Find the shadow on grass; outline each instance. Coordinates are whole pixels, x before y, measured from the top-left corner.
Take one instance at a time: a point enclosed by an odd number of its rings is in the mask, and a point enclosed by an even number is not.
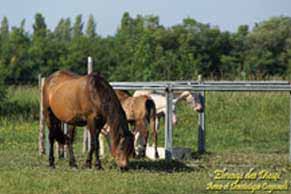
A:
[[[195,167],[190,167],[188,166],[183,162],[175,160],[170,161],[162,160],[155,161],[147,160],[134,160],[130,162],[129,169],[132,170],[142,170],[154,172],[169,172],[167,173],[176,172],[190,172],[197,171],[200,169]]]
[[[201,159],[206,156],[210,156],[214,154],[210,152],[198,153],[200,152],[192,152],[191,155],[191,159],[196,160],[197,160]]]
[[[173,161],[159,160],[154,161],[147,159],[136,159],[131,161],[129,165],[129,169],[134,170],[142,170],[156,172],[170,172],[168,173],[175,172],[188,172],[199,171],[205,169],[205,167],[201,165],[197,164],[193,165],[193,161],[201,160],[202,159],[206,157],[208,157],[213,154],[209,152],[206,152],[202,154],[198,152],[192,152],[189,157],[186,157],[181,160],[171,160]]]
[[[4,138],[0,137],[0,144],[3,144],[5,142]]]

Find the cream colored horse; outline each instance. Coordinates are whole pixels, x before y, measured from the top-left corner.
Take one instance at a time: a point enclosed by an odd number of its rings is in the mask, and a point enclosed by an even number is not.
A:
[[[203,106],[198,93],[192,93],[189,91],[184,91],[181,93],[174,93],[175,97],[172,104],[173,104],[172,111],[173,109],[172,118],[172,122],[174,126],[177,122],[176,109],[176,104],[181,101],[185,100],[188,104],[194,111],[201,112],[203,111]],[[143,95],[146,95],[152,98],[156,106],[156,115],[157,113],[156,122],[156,129],[160,128],[159,127],[159,123],[160,119],[166,115],[166,97],[163,95],[154,93],[153,91],[147,90],[138,90],[132,95],[135,97]]]

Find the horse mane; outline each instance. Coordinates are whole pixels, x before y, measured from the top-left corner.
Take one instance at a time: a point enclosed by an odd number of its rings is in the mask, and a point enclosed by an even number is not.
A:
[[[128,96],[132,96],[131,95],[128,90],[117,90],[115,91],[119,91],[124,93],[128,95]]]
[[[131,97],[130,93],[126,90],[115,90],[115,92],[119,100],[120,102],[121,100],[121,102],[130,97]]]
[[[113,89],[109,84],[103,77],[103,76],[95,72],[88,75],[88,88],[90,93],[90,97],[92,102],[96,101],[96,99],[100,99],[100,105],[101,113],[104,118],[106,122],[110,127],[110,133],[112,137],[114,147],[117,145],[121,137],[131,136],[131,134],[129,130],[126,115],[118,99],[118,98]]]

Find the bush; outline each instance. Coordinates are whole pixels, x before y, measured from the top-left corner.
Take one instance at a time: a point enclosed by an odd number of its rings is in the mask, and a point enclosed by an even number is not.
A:
[[[6,85],[4,85],[4,77],[3,73],[1,73],[2,72],[4,71],[1,71],[1,67],[0,67],[0,114],[3,110],[5,101],[6,101]]]
[[[6,91],[6,98],[3,102],[0,110],[0,114],[7,117],[14,118],[35,119],[37,119],[39,115],[39,91],[37,87],[29,86],[11,86],[4,90]]]

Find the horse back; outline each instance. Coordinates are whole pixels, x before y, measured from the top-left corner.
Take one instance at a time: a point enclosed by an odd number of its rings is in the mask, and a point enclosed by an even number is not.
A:
[[[65,122],[69,123],[78,122],[82,122],[88,114],[92,113],[92,105],[90,99],[90,95],[88,91],[88,76],[80,76],[68,71],[58,71],[50,76],[46,81],[44,87],[44,108],[50,108],[58,119]]]

